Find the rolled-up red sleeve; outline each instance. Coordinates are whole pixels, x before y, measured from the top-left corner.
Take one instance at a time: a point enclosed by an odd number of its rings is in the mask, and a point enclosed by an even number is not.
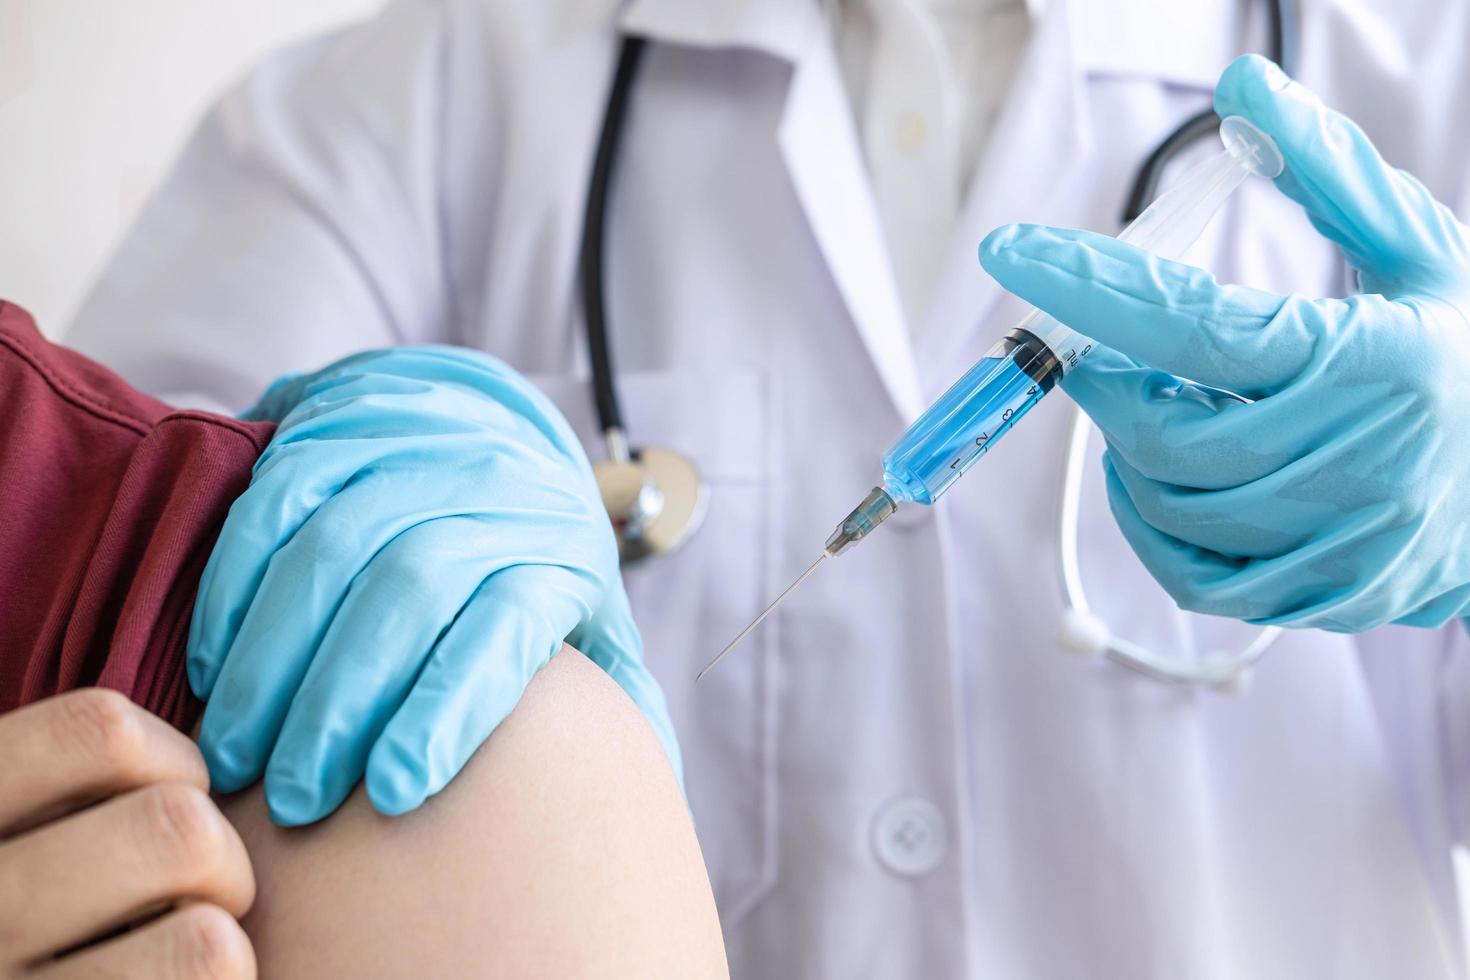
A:
[[[129,387],[120,377],[72,351],[44,340],[24,310],[0,301],[0,712],[80,686],[112,687],[182,729],[192,728],[200,707],[188,688],[185,667],[187,633],[198,582],[231,502],[248,487],[252,467],[273,433],[273,426],[193,411],[178,411]]]

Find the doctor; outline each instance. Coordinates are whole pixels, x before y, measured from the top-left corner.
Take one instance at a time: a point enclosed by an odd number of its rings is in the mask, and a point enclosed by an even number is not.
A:
[[[993,227],[1020,220],[1110,230],[1136,165],[1180,120],[1206,107],[1219,72],[1261,33],[1235,3],[913,2],[524,3],[404,0],[370,23],[285,53],[261,67],[209,118],[123,248],[68,339],[158,394],[241,410],[275,379],[366,347],[448,341],[487,349],[526,373],[596,448],[574,278],[586,178],[621,31],[651,39],[631,102],[607,232],[609,330],[632,441],[688,452],[710,486],[708,519],[682,550],[627,572],[627,591],[683,750],[687,788],[720,905],[732,969],[738,977],[1457,977],[1466,975],[1450,850],[1470,831],[1470,649],[1460,628],[1285,633],[1236,698],[1176,687],[1063,653],[1053,548],[1067,400],[1050,398],[937,508],[895,517],[897,527],[827,569],[698,688],[692,674],[813,556],[833,522],[874,479],[880,447],[989,344],[1009,313],[1001,286],[975,268],[975,246]],[[1193,374],[1196,350],[1128,331],[1128,313],[1164,328],[1180,304],[1261,315],[1257,293],[1215,296],[1182,271],[1055,231],[1009,229],[987,243],[986,267],[1035,302],[1057,287],[1058,310],[1111,345],[1083,399],[1109,430],[1108,473],[1084,486],[1080,552],[1095,611],[1130,640],[1169,652],[1248,643],[1254,630],[1180,610],[1148,572],[1190,607],[1270,620],[1272,593],[1210,593],[1213,565],[1253,532],[1215,493],[1200,497],[1199,538],[1169,519],[1177,483],[1158,442],[1193,425],[1227,447],[1229,407],[1165,380],[1175,374],[1265,394],[1302,376],[1309,343],[1275,374]],[[1470,204],[1464,113],[1470,14],[1458,5],[1409,2],[1382,11],[1324,0],[1301,9],[1299,74],[1453,207]],[[1228,281],[1317,297],[1353,292],[1342,257],[1289,199],[1264,183],[1239,195],[1190,258]],[[1179,410],[1158,440],[1117,424],[1126,401],[1105,368]],[[210,768],[240,780],[266,765],[260,745],[236,755],[225,725]],[[1384,606],[1319,624],[1352,629],[1400,618]],[[1087,309],[1101,295],[1139,286],[1138,305]],[[288,822],[331,809],[330,794],[307,800]],[[489,656],[470,682],[508,675]],[[1312,541],[1309,500],[1292,540]],[[438,786],[398,787],[405,807]]]

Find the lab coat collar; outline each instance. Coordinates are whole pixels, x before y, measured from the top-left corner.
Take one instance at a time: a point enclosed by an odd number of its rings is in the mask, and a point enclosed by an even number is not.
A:
[[[811,230],[868,353],[899,416],[906,424],[923,410],[924,402],[912,339],[889,256],[877,204],[866,171],[861,144],[833,45],[824,37],[810,45],[794,71],[777,136],[781,153]]]
[[[697,47],[746,47],[786,60],[793,70],[777,134],[779,148],[813,236],[888,397],[905,423],[923,410],[922,394],[910,334],[889,260],[877,207],[867,178],[861,146],[821,0],[631,0],[618,22],[621,31]]]

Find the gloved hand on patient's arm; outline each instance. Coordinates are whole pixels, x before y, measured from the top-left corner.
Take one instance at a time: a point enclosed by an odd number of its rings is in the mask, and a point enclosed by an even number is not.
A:
[[[1359,274],[1362,293],[1344,300],[1286,296],[1217,283],[1202,270],[1160,259],[1100,234],[1034,226],[1001,227],[981,245],[981,262],[1001,285],[1100,343],[1061,383],[1107,437],[1104,465],[1111,508],[1124,534],[1150,572],[1183,608],[1256,622],[1359,632],[1387,623],[1435,627],[1470,611],[1470,231],[1414,178],[1387,165],[1360,129],[1263,59],[1251,55],[1229,66],[1215,92],[1218,113],[1242,115],[1276,140],[1287,165],[1276,186],[1303,207],[1317,229],[1340,247]]]
[[[554,406],[525,379],[494,358],[460,348],[420,346],[354,355],[313,374],[282,378],[246,416],[280,422],[278,432],[256,465],[250,487],[233,505],[201,581],[189,640],[188,673],[193,691],[207,703],[199,740],[215,789],[229,793],[263,777],[273,819],[285,825],[312,822],[333,811],[363,777],[373,806],[389,815],[411,810],[444,787],[519,700],[533,674],[567,641],[604,668],[644,712],[678,772],[679,752],[661,690],[648,671],[621,581],[615,540],[587,461],[574,434]]]

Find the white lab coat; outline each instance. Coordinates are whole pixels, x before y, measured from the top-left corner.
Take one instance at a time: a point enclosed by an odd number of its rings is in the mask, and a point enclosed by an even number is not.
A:
[[[1009,302],[975,264],[975,244],[1002,221],[1035,220],[1113,230],[1125,186],[1144,154],[1183,117],[1205,106],[1219,69],[1261,37],[1234,4],[1060,0],[1038,5],[1031,47],[983,156],[927,316],[905,324],[830,40],[814,0],[403,0],[374,21],[265,63],[210,118],[105,275],[69,340],[156,393],[241,408],[274,377],[374,345],[449,341],[483,347],[527,372],[558,402],[598,457],[573,275],[585,187],[616,48],[615,28],[651,35],[616,176],[607,249],[613,346],[632,439],[687,451],[710,483],[708,522],[680,553],[629,572],[628,588],[684,748],[688,788],[737,977],[1441,978],[1465,976],[1450,850],[1465,837],[1470,750],[1470,674],[1460,631],[1387,630],[1360,637],[1288,632],[1237,697],[1175,688],[1066,653],[1057,641],[1056,501],[1070,403],[1054,394],[932,511],[915,507],[819,575],[698,688],[693,672],[814,556],[833,524],[878,479],[878,457],[892,436],[1007,327]],[[1300,73],[1463,215],[1470,200],[1470,11],[1460,3],[1304,0]],[[1197,246],[1194,259],[1239,282],[1321,294],[1345,289],[1342,262],[1285,200],[1264,184],[1243,191]],[[1094,601],[1119,633],[1160,646],[1244,641],[1252,631],[1180,613],[1140,569],[1113,526],[1093,466],[1083,511],[1083,568]]]

